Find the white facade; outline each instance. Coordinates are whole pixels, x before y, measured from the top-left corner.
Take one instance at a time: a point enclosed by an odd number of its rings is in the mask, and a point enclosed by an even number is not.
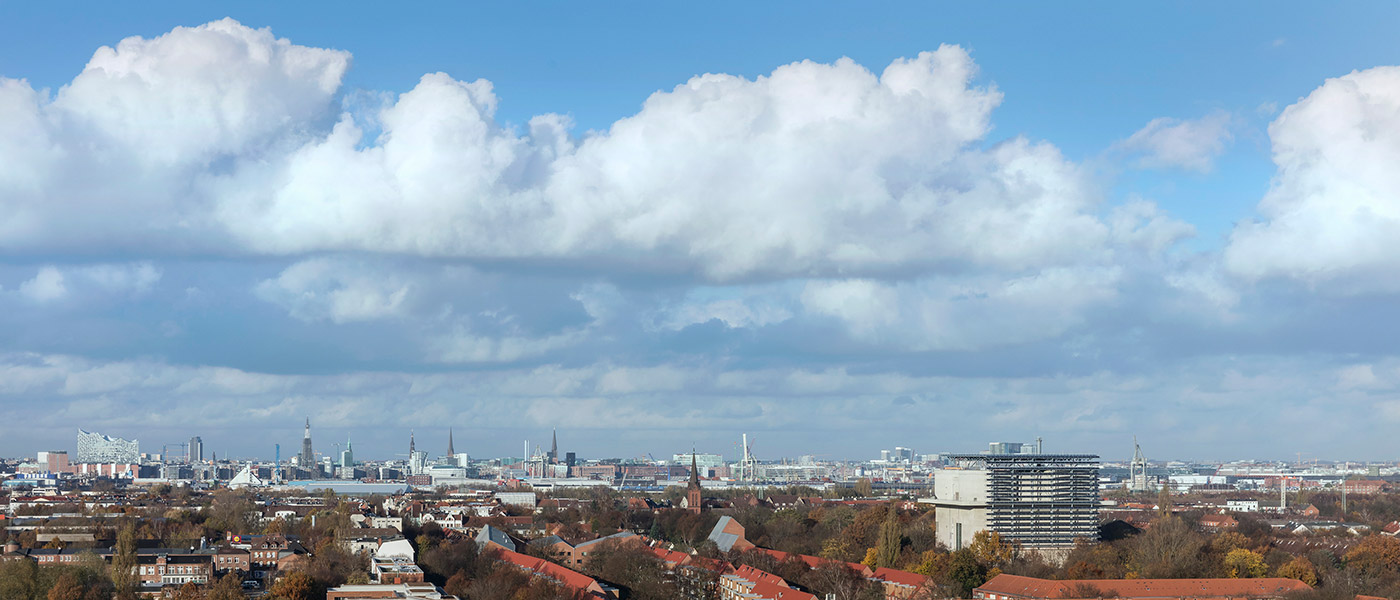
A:
[[[532,492],[497,492],[494,497],[502,504],[521,506],[533,508],[537,505],[537,496]]]
[[[125,440],[79,429],[77,439],[77,463],[116,463],[127,464],[140,462],[139,440]]]
[[[987,472],[980,470],[944,470],[937,473],[934,480],[936,503],[935,513],[936,539],[952,552],[968,546],[976,532],[988,529],[987,490]]]
[[[1260,506],[1258,501],[1252,500],[1228,500],[1226,505],[1227,510],[1238,512],[1258,512]]]

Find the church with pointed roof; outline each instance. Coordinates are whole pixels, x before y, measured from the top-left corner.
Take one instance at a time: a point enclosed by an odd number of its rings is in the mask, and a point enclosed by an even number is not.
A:
[[[692,450],[692,462],[686,498],[686,509],[693,513],[701,513],[703,506],[703,497],[698,475],[698,467],[695,452]]]

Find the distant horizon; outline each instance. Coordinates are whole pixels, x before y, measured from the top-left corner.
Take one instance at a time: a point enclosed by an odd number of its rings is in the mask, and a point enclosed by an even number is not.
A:
[[[1148,455],[1147,460],[1150,464],[1159,463],[1182,462],[1196,464],[1224,464],[1244,462],[1276,463],[1289,465],[1362,463],[1367,465],[1386,464],[1400,466],[1400,461],[1392,460],[1332,458],[1322,458],[1305,455],[1300,463],[1296,455],[1290,458],[1240,457],[1223,459],[1215,458],[1154,458]],[[876,448],[869,456],[833,457],[828,453],[819,452],[820,448],[772,456],[755,456],[761,462],[798,459],[807,456],[815,456],[819,462],[867,462],[879,459],[881,450],[891,450],[900,445],[896,444],[881,448]],[[628,453],[591,455],[561,444],[560,456],[570,452],[576,453],[579,460],[648,460],[648,454],[655,455],[655,451],[642,451],[634,456]],[[447,432],[444,427],[441,433],[441,453],[431,449],[438,436],[425,440],[417,434],[424,429],[412,429],[418,450],[427,452],[428,461],[435,461],[446,456]],[[946,449],[934,451],[921,450],[911,446],[904,446],[920,456],[935,454],[942,456],[959,455],[974,455],[988,452],[986,446],[992,443],[1012,441],[1011,440],[990,440],[981,448],[973,450],[962,450]],[[1125,463],[1133,460],[1131,451],[1121,458],[1096,452],[1069,449],[1045,454],[1085,454],[1097,456],[1101,463]],[[273,455],[245,454],[234,453],[232,459],[215,449],[205,440],[205,451],[211,458],[216,454],[223,460],[249,460],[272,461]],[[366,461],[387,462],[406,459],[407,453],[395,453],[391,458],[384,458],[385,454],[371,452],[367,455],[357,445],[354,451],[357,463]],[[312,426],[313,448],[318,456],[331,457],[338,463],[335,452],[342,450],[334,440],[328,444],[337,450],[326,452],[321,449],[316,428],[313,421]],[[477,454],[456,447],[456,454],[466,454],[474,460],[495,460],[509,458],[523,458],[518,454]],[[25,455],[8,456],[9,459],[33,459],[36,452],[59,451],[75,454],[75,447],[36,449]],[[293,449],[290,453],[284,449],[283,461],[295,460],[302,438],[297,437],[293,444],[282,444]],[[738,461],[741,455],[733,455],[696,448],[697,454],[720,454],[727,463]],[[655,460],[666,461],[677,455],[688,455],[690,450],[665,452],[664,456],[657,456]],[[139,438],[108,434],[104,432],[85,430],[89,432],[130,441],[134,439],[139,442]],[[141,453],[147,455],[160,455],[161,451],[141,446]],[[543,452],[548,450],[547,444],[539,444],[539,449]],[[1034,440],[1018,442],[1034,446]],[[170,456],[181,456],[177,451],[171,450]],[[352,446],[356,443],[352,432],[350,440]],[[438,433],[436,428],[425,430],[431,433]],[[383,429],[360,429],[378,431]],[[406,439],[403,450],[407,450]],[[352,429],[344,429],[350,432],[357,431]],[[531,444],[532,450],[537,445]]]

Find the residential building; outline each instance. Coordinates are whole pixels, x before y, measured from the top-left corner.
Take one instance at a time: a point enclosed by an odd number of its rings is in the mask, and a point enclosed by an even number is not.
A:
[[[390,583],[395,584],[423,582],[425,575],[421,568],[410,559],[399,556],[374,556],[370,562],[370,572],[376,582],[383,583]]]
[[[1112,580],[1051,580],[1020,576],[1000,574],[973,591],[973,600],[1056,600],[1068,598],[1113,598],[1117,600],[1179,600],[1201,598],[1221,598],[1263,600],[1277,600],[1297,592],[1311,590],[1310,586],[1298,580],[1285,578],[1225,579],[1134,579]]]
[[[716,543],[719,549],[724,552],[735,550],[741,551],[754,548],[753,544],[745,539],[745,527],[730,516],[722,516],[712,530],[707,539]]]
[[[817,596],[794,588],[780,577],[745,565],[737,568],[734,572],[725,574],[720,577],[718,588],[720,600],[817,600]]]
[[[349,584],[327,589],[326,600],[376,600],[385,599],[408,600],[458,600],[456,596],[448,594],[431,583],[417,582],[408,582],[395,584]]]

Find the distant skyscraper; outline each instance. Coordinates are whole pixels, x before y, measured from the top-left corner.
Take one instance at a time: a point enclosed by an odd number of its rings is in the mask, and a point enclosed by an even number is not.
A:
[[[77,437],[77,463],[110,463],[131,464],[140,462],[139,440],[125,440],[79,429]]]
[[[348,435],[347,436],[347,441],[344,449],[341,454],[340,461],[340,468],[343,470],[353,470],[354,463],[352,445]]]
[[[417,451],[415,439],[412,429],[410,435],[410,443],[408,459],[408,468],[410,476],[420,474],[425,470],[426,464],[426,453]]]
[[[312,470],[316,468],[314,456],[310,429],[308,417],[306,422],[301,452],[298,457],[298,466],[303,469],[308,470]]]
[[[203,452],[202,439],[198,436],[193,436],[189,442],[188,451],[189,461],[192,463],[198,463],[203,462]]]

